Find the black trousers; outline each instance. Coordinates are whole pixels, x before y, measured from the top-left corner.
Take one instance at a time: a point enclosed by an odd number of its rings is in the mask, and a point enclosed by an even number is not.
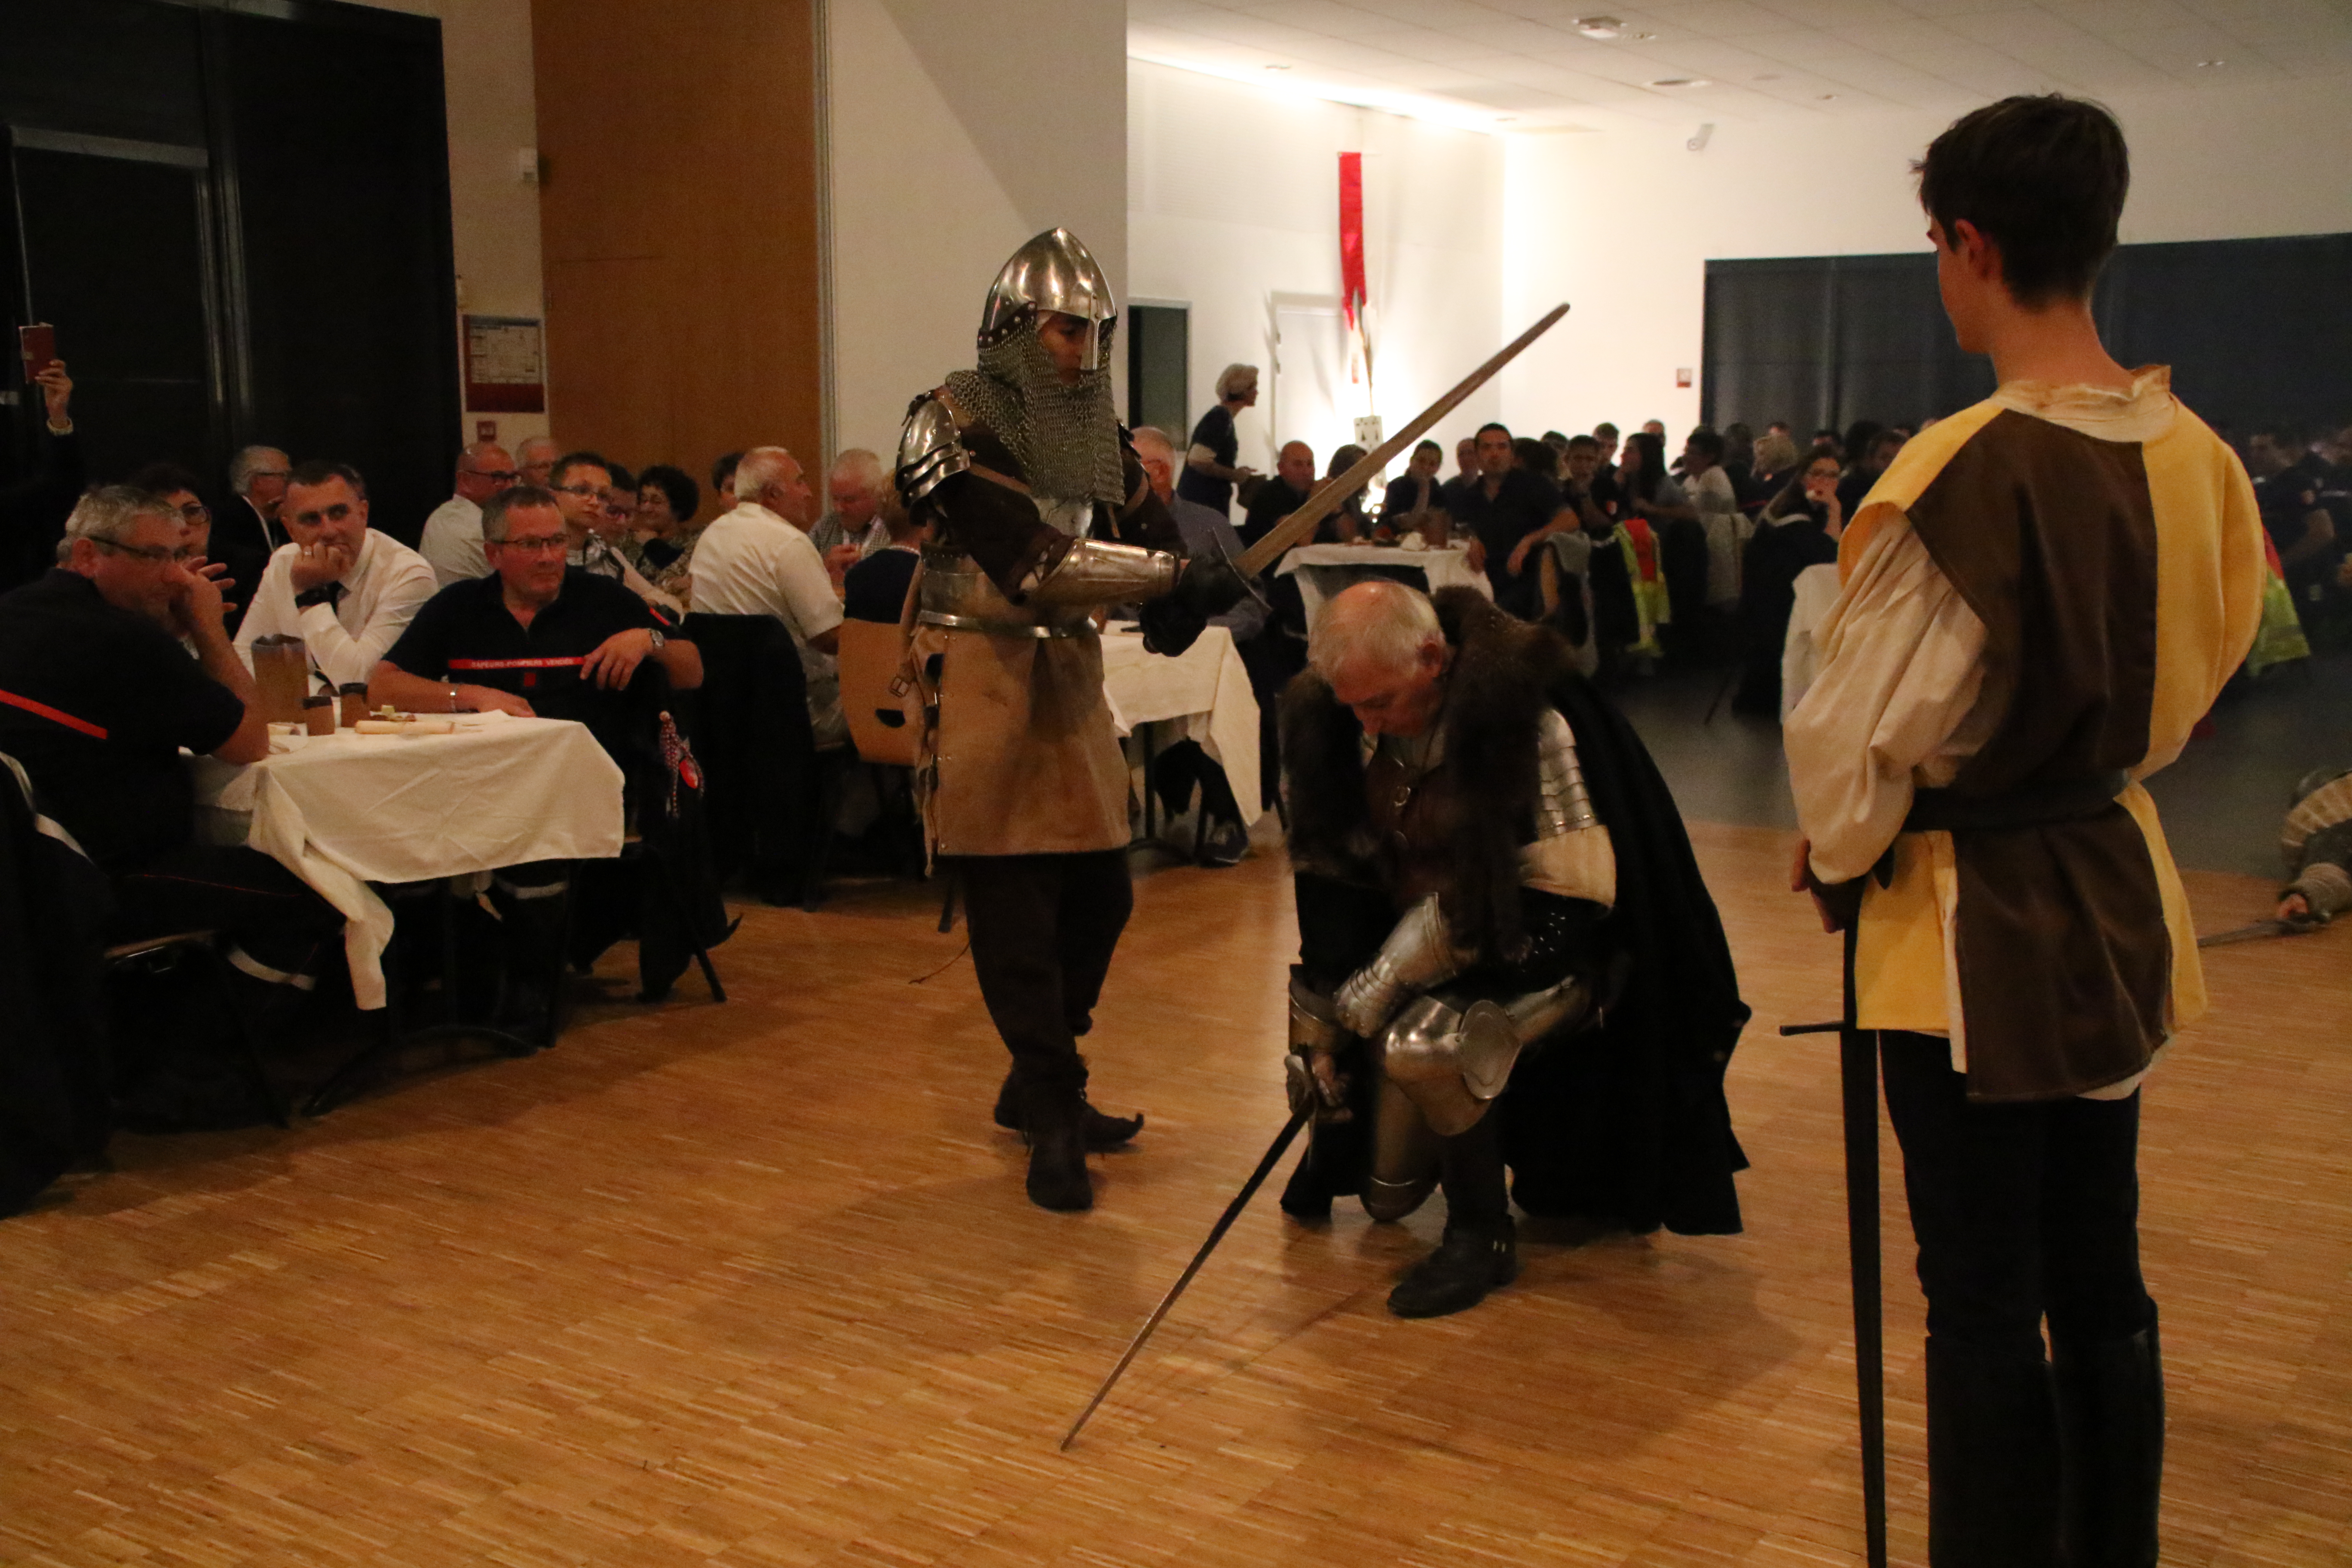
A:
[[[1025,1084],[1039,1092],[1084,1087],[1087,1072],[1076,1041],[1086,1034],[1118,938],[1132,910],[1132,889],[1125,848],[1084,853],[942,858],[962,882],[973,965],[985,1005]]]
[[[1928,1339],[1993,1355],[2039,1360],[2045,1316],[2053,1339],[2104,1340],[2125,1338],[2154,1324],[2157,1308],[2145,1289],[2138,1260],[2137,1152],[2140,1098],[1985,1105],[1969,1103],[1964,1076],[1952,1070],[1947,1040],[1891,1031],[1881,1036],[1888,1107],[1904,1157],[1906,1187],[1918,1253],[1917,1273],[1927,1301]]]
[[[279,862],[248,847],[188,844],[114,879],[118,909],[108,932],[110,942],[125,942],[202,929],[221,931],[232,963],[242,953],[249,962],[237,966],[251,974],[257,967],[290,978],[303,971],[319,947],[341,930],[344,917]]]

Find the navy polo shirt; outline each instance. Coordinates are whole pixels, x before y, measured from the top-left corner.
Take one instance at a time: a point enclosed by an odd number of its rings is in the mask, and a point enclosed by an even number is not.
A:
[[[503,582],[498,574],[450,584],[425,605],[384,658],[403,672],[455,684],[479,685],[521,696],[540,716],[596,724],[607,718],[621,697],[581,679],[585,658],[614,634],[629,629],[667,629],[637,595],[615,581],[574,567],[567,569],[557,597],[523,626],[504,603]]]

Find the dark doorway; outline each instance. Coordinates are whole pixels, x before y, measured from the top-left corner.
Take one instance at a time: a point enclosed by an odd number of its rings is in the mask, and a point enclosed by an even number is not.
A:
[[[1188,405],[1189,306],[1130,305],[1127,313],[1129,389],[1129,422],[1131,426],[1154,426],[1167,432],[1181,452],[1189,429]]]

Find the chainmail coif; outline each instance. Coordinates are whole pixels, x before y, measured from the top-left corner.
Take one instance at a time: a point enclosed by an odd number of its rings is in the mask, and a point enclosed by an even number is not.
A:
[[[1125,500],[1123,462],[1108,369],[1084,371],[1076,384],[1063,385],[1035,331],[1025,328],[978,353],[979,370],[950,373],[946,387],[959,406],[993,430],[1023,467],[1032,491],[1045,500],[1102,500],[1116,510]],[[1102,326],[1104,353],[1107,358],[1114,322]]]

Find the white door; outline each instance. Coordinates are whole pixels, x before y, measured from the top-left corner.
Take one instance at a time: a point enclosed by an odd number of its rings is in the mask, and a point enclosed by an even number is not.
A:
[[[1314,450],[1317,478],[1322,476],[1336,447],[1354,441],[1354,418],[1370,411],[1367,390],[1349,378],[1349,341],[1343,318],[1337,307],[1277,305],[1275,311],[1276,330],[1274,394],[1268,422],[1276,447],[1292,440],[1306,441]]]

